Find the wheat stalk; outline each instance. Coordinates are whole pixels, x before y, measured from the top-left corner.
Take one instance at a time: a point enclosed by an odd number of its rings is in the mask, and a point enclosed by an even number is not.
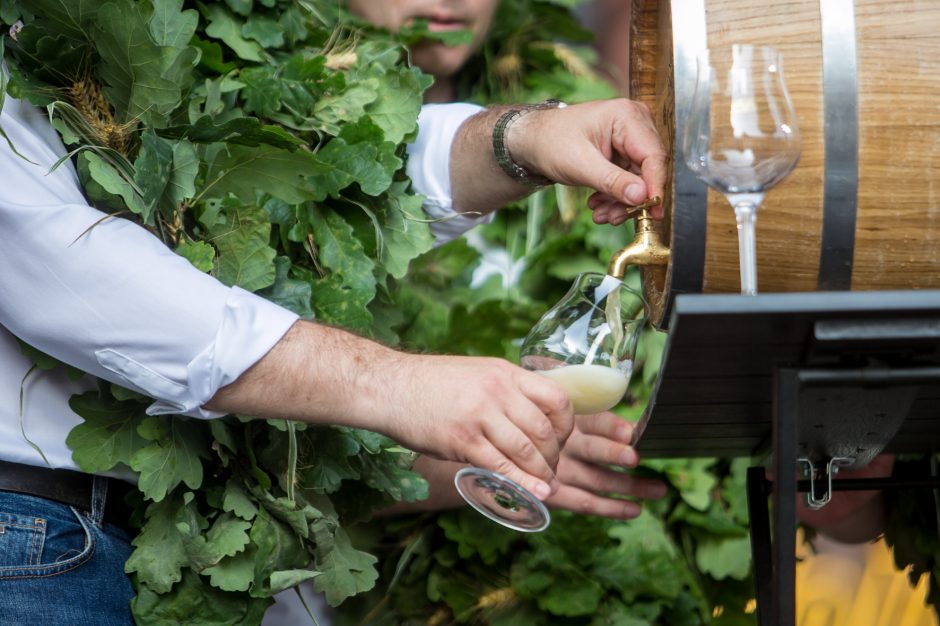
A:
[[[108,147],[128,157],[130,146],[130,132],[136,125],[136,121],[124,124],[119,124],[115,121],[111,107],[105,98],[100,86],[96,81],[90,78],[81,78],[73,81],[66,90],[69,100],[88,125],[93,138],[99,145]]]
[[[354,65],[357,61],[358,57],[356,49],[358,45],[360,37],[360,32],[354,32],[348,35],[343,35],[344,28],[338,28],[333,31],[322,52],[325,57],[325,66],[329,69],[336,71],[343,71],[348,69]]]
[[[596,73],[588,63],[570,46],[566,44],[558,42],[536,44],[536,47],[550,49],[556,57],[570,73],[577,77],[590,76],[596,75]]]

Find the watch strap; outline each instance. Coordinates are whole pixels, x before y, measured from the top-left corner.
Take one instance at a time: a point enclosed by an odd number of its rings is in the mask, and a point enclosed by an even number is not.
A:
[[[562,101],[551,99],[538,104],[515,107],[502,114],[494,126],[492,136],[492,141],[494,153],[497,163],[506,175],[518,182],[534,188],[545,186],[554,182],[546,177],[531,173],[523,167],[514,161],[509,151],[506,139],[509,127],[520,117],[532,111],[553,108],[562,108],[566,106]]]

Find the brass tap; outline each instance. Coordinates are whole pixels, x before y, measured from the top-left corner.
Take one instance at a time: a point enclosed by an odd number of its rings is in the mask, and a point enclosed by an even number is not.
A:
[[[608,266],[607,274],[619,279],[623,278],[628,267],[632,265],[649,266],[668,264],[670,253],[668,246],[664,244],[649,212],[650,208],[661,203],[660,197],[655,197],[633,208],[628,215],[636,218],[635,239],[631,244],[616,253],[612,256]]]

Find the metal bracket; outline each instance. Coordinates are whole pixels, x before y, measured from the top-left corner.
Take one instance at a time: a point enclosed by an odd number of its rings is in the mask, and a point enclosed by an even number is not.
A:
[[[856,459],[847,457],[838,457],[830,458],[822,470],[822,476],[816,465],[810,458],[800,457],[797,461],[802,471],[803,476],[809,479],[809,489],[806,495],[806,505],[813,510],[819,510],[831,501],[833,489],[833,476],[837,474],[840,468],[853,465]],[[817,483],[824,480],[826,489],[818,496],[816,492]]]

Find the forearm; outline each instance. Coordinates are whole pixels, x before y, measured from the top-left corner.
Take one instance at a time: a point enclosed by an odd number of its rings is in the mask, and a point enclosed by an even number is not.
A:
[[[381,431],[381,420],[376,410],[390,394],[389,377],[381,372],[403,367],[407,356],[374,342],[339,329],[299,320],[269,352],[231,384],[220,389],[206,405],[209,410],[268,418],[285,418],[317,423],[329,423]]]
[[[501,170],[495,158],[492,139],[493,128],[500,117],[513,107],[507,106],[494,106],[468,119],[458,131],[451,149],[451,171],[450,176],[455,209],[460,213],[486,214],[530,193],[532,188],[514,181]],[[525,124],[527,115],[518,118],[510,127],[510,131],[515,131]]]

